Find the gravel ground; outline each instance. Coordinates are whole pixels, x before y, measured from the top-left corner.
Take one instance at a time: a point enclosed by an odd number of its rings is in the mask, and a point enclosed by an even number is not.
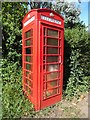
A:
[[[58,103],[52,106],[47,109],[41,110],[40,112],[36,112],[38,113],[33,117],[36,118],[88,118],[88,95],[90,95],[90,93],[85,93],[83,94],[82,94],[78,100],[75,98],[70,102],[64,99]],[[90,104],[89,107],[90,109]]]

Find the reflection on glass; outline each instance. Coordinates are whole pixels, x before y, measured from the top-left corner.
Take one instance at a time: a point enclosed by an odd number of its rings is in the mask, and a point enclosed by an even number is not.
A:
[[[49,97],[53,95],[57,94],[57,89],[52,89],[47,91],[46,92],[46,97]]]
[[[28,38],[32,36],[33,34],[33,29],[30,30],[25,33],[26,38]]]
[[[31,65],[30,64],[26,64],[26,68],[27,70],[31,70]]]
[[[28,95],[32,94],[31,93],[31,89],[29,87],[28,89]]]
[[[58,54],[58,48],[54,48],[48,47],[47,50],[47,54]]]
[[[28,84],[28,85],[32,87],[32,83],[29,79]]]
[[[57,80],[55,81],[47,82],[47,89],[49,89],[55,86],[57,86]]]
[[[26,79],[26,84],[28,84],[28,79]]]
[[[58,62],[58,56],[48,56],[46,61],[47,63],[54,62]]]
[[[50,80],[54,79],[59,78],[59,72],[53,72],[48,74],[47,75],[47,81]]]
[[[26,76],[28,77],[29,76],[29,72],[26,71]]]
[[[26,54],[31,54],[31,48],[26,48]]]
[[[47,35],[47,30],[48,29],[44,28],[44,35]]]
[[[30,37],[30,30],[26,32],[26,38]]]
[[[48,29],[48,36],[58,37],[58,32],[59,31],[55,30]]]
[[[26,86],[26,92],[28,90],[28,86]]]
[[[27,86],[26,85],[26,90],[29,96],[30,94],[32,97],[32,90]]]
[[[31,56],[26,56],[26,62],[31,62]]]
[[[28,79],[33,80],[32,78],[32,74],[30,72],[29,77],[30,78]]]
[[[50,38],[48,38],[47,41],[47,45],[59,46],[58,45],[58,39]]]
[[[42,44],[47,45],[47,38],[44,38],[44,43]]]
[[[56,79],[54,78],[59,78],[59,72],[54,72],[59,70],[59,65],[57,64],[53,64],[51,65],[47,65],[47,71],[52,73],[47,74],[47,80]]]
[[[26,40],[26,46],[30,46],[31,44],[31,40],[29,39],[30,40]]]
[[[59,70],[59,65],[57,64],[49,64],[51,65],[47,65],[47,71],[51,71],[50,72]]]

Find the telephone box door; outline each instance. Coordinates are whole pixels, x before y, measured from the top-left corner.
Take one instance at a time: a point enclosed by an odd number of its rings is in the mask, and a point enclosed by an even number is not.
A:
[[[41,108],[46,107],[44,106],[48,106],[57,102],[61,100],[62,94],[62,88],[63,72],[63,36],[62,38],[63,34],[63,29],[57,28],[50,26],[47,27],[46,25],[42,24],[41,27],[42,33],[41,44],[42,48],[41,46],[42,51],[41,60],[42,71],[41,78]]]

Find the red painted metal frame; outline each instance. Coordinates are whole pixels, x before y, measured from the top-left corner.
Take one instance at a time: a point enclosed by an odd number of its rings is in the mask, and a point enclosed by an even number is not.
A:
[[[49,28],[53,30],[57,30],[59,35],[58,34],[59,37],[57,38],[61,45],[61,46],[58,45],[57,48],[59,49],[60,48],[60,54],[57,54],[59,57],[61,54],[61,58],[62,58],[60,62],[54,62],[56,63],[53,62],[53,64],[57,64],[57,63],[60,64],[60,68],[59,69],[61,70],[55,71],[52,72],[60,72],[60,76],[62,77],[58,78],[57,79],[59,79],[60,85],[61,86],[57,86],[53,88],[60,88],[60,89],[59,93],[49,97],[50,98],[43,99],[43,90],[44,84],[42,83],[44,83],[43,79],[43,75],[46,74],[51,73],[49,72],[44,73],[43,68],[43,67],[42,67],[41,74],[41,97],[40,95],[41,99],[41,109],[47,107],[45,106],[49,106],[61,100],[62,95],[62,91],[63,79],[63,50],[64,52],[63,47],[64,47],[63,44],[64,44],[63,41],[63,29],[58,27],[54,28],[56,27],[45,24],[41,24],[41,31],[42,29],[41,34],[42,32],[41,41],[41,45],[40,45],[42,53],[41,54],[41,59],[40,57],[41,63],[41,67],[42,65],[43,66],[43,57],[42,56],[46,54],[43,54],[43,50],[44,52],[43,48],[44,44],[43,46],[43,41],[45,36],[43,35],[44,31],[43,32],[44,28],[50,29]],[[50,55],[55,56],[56,54],[52,54],[54,55],[50,54],[46,55],[48,56],[52,56]],[[52,64],[52,63],[45,63],[48,64]],[[54,79],[50,81],[56,80],[56,79]],[[61,32],[61,36],[60,37],[60,32]],[[57,46],[53,46],[51,47],[55,47]],[[51,82],[49,81],[51,80],[47,81],[47,82]],[[47,47],[49,46],[47,45],[46,45]]]
[[[63,81],[63,70],[64,52],[64,19],[59,14],[52,10],[46,9],[35,9],[33,10],[28,12],[25,16],[22,22],[23,23],[22,36],[22,69],[23,73],[22,77],[23,91],[24,93],[27,97],[34,105],[35,110],[39,110],[56,103],[56,102],[60,101],[62,97]],[[59,69],[55,71],[49,72],[51,71],[44,71],[43,67],[52,64],[52,62],[46,63],[48,62],[43,63],[43,57],[46,56],[45,61],[47,58],[47,56],[58,56],[59,61],[53,62],[53,64],[57,64],[59,65]],[[25,38],[25,33],[33,28],[33,36],[31,36],[32,38],[32,46],[26,46],[25,43],[26,40],[30,39],[30,36],[29,38]],[[49,29],[53,30],[58,31],[58,37],[49,36],[44,35],[44,29],[46,29],[46,31]],[[56,39],[58,42],[58,46],[44,44],[44,37],[47,41],[48,38]],[[61,21],[61,25],[44,20],[41,19],[41,15],[46,16],[50,18],[55,19]],[[44,55],[44,47],[46,47],[46,49],[51,47],[52,49],[57,48],[58,50],[58,54],[49,54],[45,53]],[[57,93],[59,94],[55,94],[45,98],[43,96],[46,90],[52,91],[56,88],[58,88]],[[59,78],[56,78],[50,79],[47,81],[45,81],[44,76],[47,75],[47,76],[51,74],[49,73],[59,73]],[[51,81],[56,81],[57,79],[57,85],[52,87],[53,88],[47,88],[47,84],[48,86]],[[24,23],[28,21],[31,17],[35,16],[35,19],[31,22],[27,24],[29,25],[24,26]],[[32,62],[26,62],[26,56],[32,56]],[[32,65],[32,71],[26,69],[26,63]],[[32,49],[32,53],[30,54],[26,54],[26,49],[31,47]],[[26,83],[26,79],[28,79],[33,84],[32,88],[29,84],[30,83]],[[30,89],[31,89],[33,93],[32,94],[28,93],[28,92],[27,88]],[[26,77],[26,71],[30,73],[29,74],[28,77]],[[50,12],[54,14],[54,16],[50,16]],[[30,77],[30,76],[31,74],[32,76],[32,81]],[[25,88],[26,86],[28,87],[26,88]],[[45,87],[46,89],[43,88]]]

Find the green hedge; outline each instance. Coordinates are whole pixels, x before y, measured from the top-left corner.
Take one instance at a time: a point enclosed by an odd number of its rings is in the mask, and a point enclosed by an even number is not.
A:
[[[7,118],[16,118],[25,116],[30,115],[28,116],[33,116],[33,113],[34,111],[32,103],[27,99],[25,97],[23,94],[22,89],[22,72],[21,67],[18,67],[18,63],[17,62],[14,64],[11,63],[4,59],[3,61],[2,68],[2,79],[3,83],[2,94],[3,92],[2,101],[3,101],[2,108],[2,115],[4,119],[4,117]]]
[[[90,64],[89,60],[90,58],[89,54],[90,48],[90,43],[89,41],[87,32],[83,29],[76,28],[74,29],[66,29],[65,32],[65,54],[64,77],[64,92],[65,96],[70,99],[71,98],[74,96],[78,97],[77,96],[82,92],[87,91],[89,87],[88,85],[88,81],[90,78]],[[22,81],[21,70],[21,66],[18,66],[18,61],[17,61],[14,63],[11,62],[4,59],[2,67],[2,71],[3,89],[3,117],[10,117],[8,118],[17,117],[26,116],[28,115],[32,117],[37,113],[34,112],[33,105],[23,96],[22,89]]]
[[[33,105],[23,96],[22,89],[22,83],[21,57],[21,31],[22,27],[21,25],[21,21],[27,10],[25,7],[26,4],[24,3],[3,3],[2,6],[2,14],[3,32],[2,30],[3,36],[3,42],[2,40],[3,46],[3,56],[2,71],[3,91],[3,99],[2,97],[3,103],[3,107],[2,105],[3,111],[3,117],[11,118],[16,117],[21,117],[29,115],[31,117],[32,117],[36,114],[33,109]],[[65,47],[64,76],[64,94],[68,97],[66,98],[70,98],[74,96],[77,96],[81,93],[79,92],[87,91],[89,87],[88,85],[88,81],[90,78],[90,57],[89,53],[90,49],[90,36],[88,39],[88,35],[85,29],[83,28],[74,28],[72,29],[65,29]]]
[[[80,92],[88,91],[89,86],[88,83],[88,82],[90,78],[90,57],[89,53],[90,49],[90,37],[88,37],[88,32],[84,29],[86,28],[74,28],[72,29],[65,29],[65,74],[64,79],[65,95],[67,95],[67,97],[77,96],[81,93]]]

